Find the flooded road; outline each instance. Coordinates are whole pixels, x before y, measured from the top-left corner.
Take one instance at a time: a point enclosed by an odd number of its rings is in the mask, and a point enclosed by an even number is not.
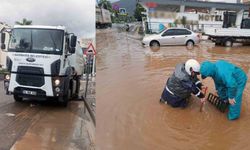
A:
[[[164,47],[157,51],[152,51],[148,48],[142,48],[140,41],[127,37],[125,33],[120,33],[115,30],[103,30],[97,34],[97,47],[98,51],[97,64],[97,127],[96,131],[97,145],[97,150],[151,150],[182,149],[199,150],[224,149],[228,150],[235,149],[246,149],[249,142],[248,138],[250,135],[250,84],[247,84],[243,98],[241,115],[240,119],[233,121],[228,120],[225,113],[221,113],[213,106],[209,103],[205,104],[203,112],[199,112],[200,103],[196,98],[192,98],[187,108],[183,109],[175,108],[159,103],[159,99],[167,78],[171,75],[176,64],[183,62],[190,58],[196,59],[199,61],[225,59],[241,67],[247,74],[250,79],[250,47],[245,46],[243,47],[235,46],[231,48],[215,47],[214,44],[205,42],[191,50],[186,49],[184,46],[178,46]],[[205,79],[204,84],[208,86],[210,92],[214,92],[214,86],[211,79]]]
[[[84,113],[84,103],[81,101],[74,101],[70,102],[67,108],[61,106],[56,102],[42,102],[28,101],[20,103],[15,102],[12,95],[8,96],[5,95],[3,87],[3,83],[4,82],[0,81],[0,141],[0,150],[33,150],[49,150],[47,149],[56,150],[73,150],[94,149],[95,143],[95,129],[90,117],[87,113]]]

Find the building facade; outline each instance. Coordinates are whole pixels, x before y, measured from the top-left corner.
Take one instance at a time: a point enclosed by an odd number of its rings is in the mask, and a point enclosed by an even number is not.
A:
[[[153,0],[156,4],[154,8],[150,8],[149,3],[153,2],[149,0],[140,0],[140,2],[146,10],[146,18],[144,18],[145,30],[151,32],[159,32],[160,28],[159,29],[160,24],[166,27],[179,26],[186,27],[192,30],[197,31],[203,32],[206,28],[235,27],[241,27],[241,22],[243,18],[247,18],[249,14],[248,9],[249,11],[249,6],[241,3],[233,3],[215,2],[187,0]]]

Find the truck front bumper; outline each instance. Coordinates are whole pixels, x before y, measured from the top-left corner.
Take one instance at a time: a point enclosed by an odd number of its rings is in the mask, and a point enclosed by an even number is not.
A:
[[[32,98],[37,99],[46,100],[47,96],[46,97],[46,92],[40,89],[36,89],[21,87],[16,87],[15,89],[14,87],[14,92],[12,93],[16,94],[21,97],[26,98]]]

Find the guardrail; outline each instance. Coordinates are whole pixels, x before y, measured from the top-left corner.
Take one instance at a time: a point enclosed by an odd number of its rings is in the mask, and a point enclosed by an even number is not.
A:
[[[92,94],[89,91],[90,86],[89,82],[95,82],[91,80],[95,77],[96,73],[96,58],[94,53],[90,51],[89,51],[87,52],[86,53],[86,60],[84,69],[84,73],[83,77],[86,82],[85,88],[84,91],[83,97],[82,97],[84,101],[86,107],[84,107],[84,113],[86,113],[86,109],[87,109],[94,124],[95,125],[96,125],[95,114],[95,113],[93,109],[94,106],[92,106],[93,104],[89,102],[88,98],[88,94]]]

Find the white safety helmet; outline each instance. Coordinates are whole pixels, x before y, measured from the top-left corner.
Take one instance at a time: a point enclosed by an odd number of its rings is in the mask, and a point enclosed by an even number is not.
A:
[[[193,71],[197,73],[201,72],[200,71],[200,66],[199,62],[194,59],[190,59],[186,61],[185,65],[185,69],[188,74],[191,75],[191,73],[190,69],[191,67]]]

